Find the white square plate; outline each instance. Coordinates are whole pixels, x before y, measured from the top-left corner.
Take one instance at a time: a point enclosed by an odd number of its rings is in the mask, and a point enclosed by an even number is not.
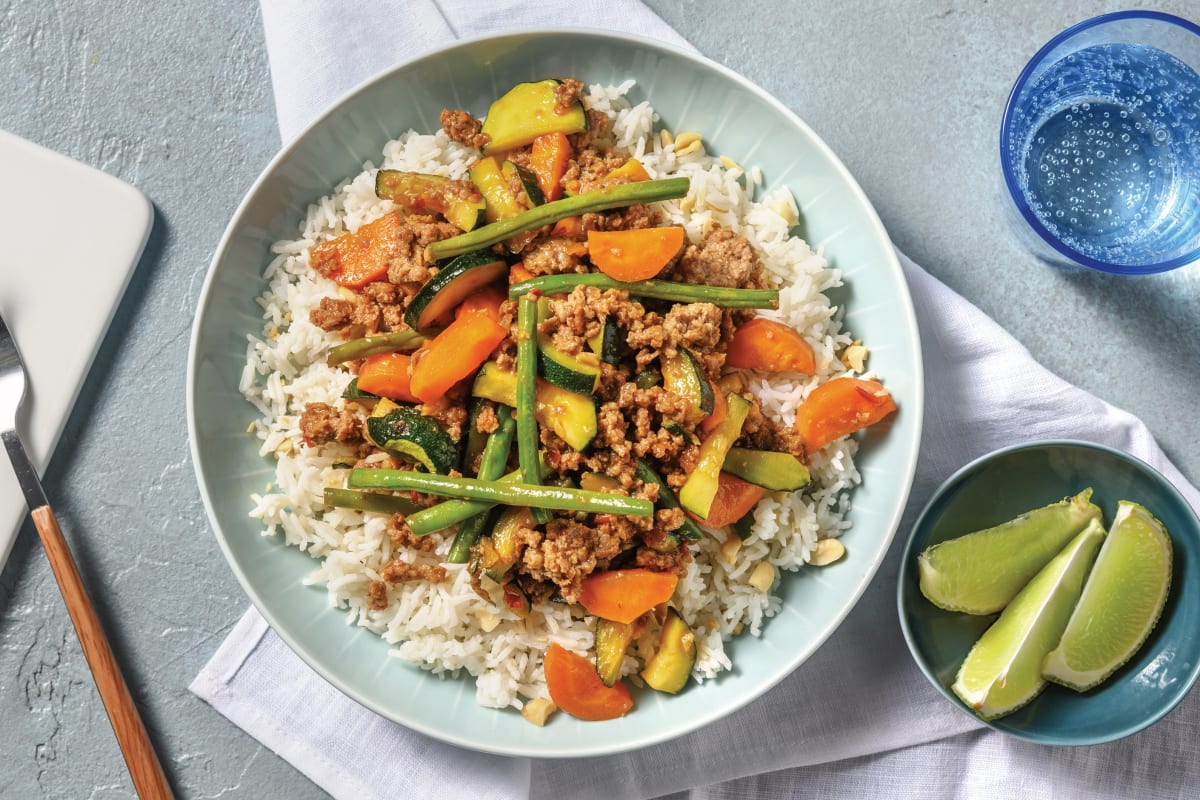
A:
[[[112,176],[0,130],[0,310],[21,351],[30,378],[19,432],[39,473],[46,466],[148,236],[153,218],[152,206],[142,193]],[[0,469],[0,569],[4,563],[28,510],[14,474],[6,463]]]

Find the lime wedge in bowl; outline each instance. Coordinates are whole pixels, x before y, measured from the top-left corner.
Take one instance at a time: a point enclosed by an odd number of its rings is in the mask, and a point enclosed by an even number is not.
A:
[[[970,651],[960,668],[952,690],[983,719],[993,719],[1020,708],[1036,697],[1046,685],[1042,672],[1042,664],[1048,652],[1057,645],[1083,589],[1084,583],[1105,537],[1105,530],[1098,520],[1093,519],[1022,589]]]
[[[1101,520],[1101,510],[1089,500],[1093,491],[1089,488],[1075,496],[1025,513],[1004,523],[930,546],[918,558],[921,591],[931,602],[944,609],[972,614],[991,614],[1004,608],[1033,577],[1082,530],[1091,522]]]
[[[1170,590],[1172,571],[1172,545],[1166,529],[1145,507],[1129,501],[1121,501],[1108,535],[1058,646],[1047,655],[1043,665],[1043,676],[1049,680],[1083,692],[1095,687],[1122,666],[1140,649],[1160,617]]]

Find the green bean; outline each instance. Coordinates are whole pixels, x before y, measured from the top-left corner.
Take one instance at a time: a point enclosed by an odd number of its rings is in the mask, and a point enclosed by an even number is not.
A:
[[[516,415],[518,456],[522,480],[530,485],[541,483],[537,451],[539,440],[536,416],[537,350],[537,303],[535,297],[530,296],[518,301],[517,342],[517,376]],[[533,513],[535,521],[540,524],[548,522],[552,515],[544,509],[535,509]]]
[[[469,232],[430,244],[426,249],[430,258],[436,260],[458,255],[491,246],[514,235],[535,229],[571,216],[629,206],[638,203],[646,203],[685,197],[691,182],[685,177],[637,182],[609,187],[558,200],[535,207],[508,219],[491,223]]]
[[[404,330],[369,336],[349,341],[331,348],[327,355],[327,365],[334,366],[352,360],[363,358],[372,355],[416,349],[425,341],[424,337],[412,330]]]
[[[643,460],[639,460],[636,469],[636,475],[644,483],[652,483],[657,485],[659,489],[657,504],[660,508],[669,509],[681,508],[673,489]],[[687,540],[692,541],[697,541],[705,537],[703,531],[685,512],[683,525],[680,529]]]
[[[433,495],[487,501],[492,503],[554,510],[617,514],[636,516],[651,516],[654,510],[651,502],[644,499],[608,493],[503,481],[491,481],[404,470],[370,469],[361,468],[351,471],[349,482],[353,488],[368,489],[410,490]]]
[[[335,488],[325,488],[324,493],[324,502],[328,505],[345,508],[389,514],[400,513],[407,515],[419,510],[420,507],[408,499],[400,496]]]
[[[456,525],[487,511],[498,503],[480,500],[455,499],[445,501],[423,509],[409,516],[406,520],[414,535],[424,535]],[[497,482],[507,484],[519,483],[521,479],[520,470],[515,470],[497,479]]]
[[[653,280],[626,282],[616,280],[602,273],[570,273],[535,277],[513,284],[509,289],[509,298],[516,299],[535,289],[550,295],[567,293],[577,286],[591,286],[601,289],[614,289],[626,291],[633,296],[685,303],[704,302],[727,308],[778,308],[779,294],[778,290],[758,289],[745,289],[680,283],[675,281]]]
[[[511,407],[504,405],[497,405],[496,412],[500,426],[489,436],[480,460],[480,467],[477,474],[481,480],[494,480],[500,478],[506,465],[515,429],[515,423]],[[448,557],[449,563],[466,563],[471,547],[481,534],[489,516],[486,511],[461,522]]]

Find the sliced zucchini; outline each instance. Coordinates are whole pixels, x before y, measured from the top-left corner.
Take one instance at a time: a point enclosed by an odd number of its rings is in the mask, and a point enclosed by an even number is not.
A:
[[[755,518],[753,509],[752,509],[741,517],[738,521],[734,523],[734,529],[740,540],[746,540],[751,534]]]
[[[374,414],[366,420],[365,431],[368,440],[377,446],[402,456],[423,466],[431,473],[447,474],[460,464],[459,446],[433,418],[423,415],[413,406],[396,406],[382,414]],[[382,399],[378,406],[385,406]]]
[[[677,423],[673,421],[667,421],[663,423],[663,428],[673,435],[677,435],[681,437],[690,444],[700,444],[699,438],[693,433]]]
[[[664,386],[667,390],[688,400],[690,407],[685,417],[688,423],[694,425],[713,412],[714,398],[712,388],[704,376],[694,356],[684,348],[680,348],[674,356],[663,360],[662,367]]]
[[[687,683],[697,658],[697,650],[695,636],[687,624],[674,608],[668,608],[657,649],[642,671],[641,675],[646,684],[658,691],[675,694],[682,690]]]
[[[535,414],[539,424],[549,427],[570,446],[578,451],[584,450],[597,433],[598,425],[595,406],[591,397],[564,390],[540,379],[537,384]],[[503,370],[494,362],[486,362],[477,375],[472,388],[472,395],[513,406],[516,402],[516,373]]]
[[[621,485],[620,481],[613,477],[604,473],[596,472],[584,472],[580,478],[580,487],[586,490],[593,491],[601,491],[625,493]]]
[[[632,623],[623,623],[597,618],[595,637],[597,673],[606,686],[613,686],[620,677],[623,663],[628,646],[633,639],[634,628]]]
[[[658,370],[650,369],[646,369],[638,373],[635,377],[634,382],[637,388],[645,390],[661,384],[663,379],[662,375]]]
[[[507,574],[513,567],[520,556],[518,534],[521,528],[534,528],[535,525],[530,508],[512,506],[504,509],[497,519],[489,535],[481,537],[477,545],[479,549],[479,562],[486,575],[498,583],[503,583]]]
[[[521,185],[529,201],[529,207],[543,205],[546,201],[544,194],[538,183],[536,176],[529,170],[518,165],[510,160],[505,160],[501,166],[501,170],[511,188],[514,179]]]
[[[413,298],[405,312],[405,321],[410,327],[423,332],[448,324],[456,307],[467,297],[483,287],[507,275],[508,269],[506,262],[487,250],[481,250],[456,257],[429,278]]]
[[[754,450],[734,447],[729,450],[721,469],[748,482],[772,491],[794,491],[805,488],[811,481],[809,470],[800,460],[787,453]]]
[[[576,356],[568,355],[553,344],[551,336],[542,333],[540,329],[541,324],[552,315],[549,297],[543,297],[538,300],[538,309],[537,313],[539,330],[537,335],[539,372],[549,383],[571,392],[590,395],[595,391],[599,381],[599,361],[593,353],[583,352]]]
[[[441,176],[395,170],[380,169],[376,176],[375,192],[378,197],[388,199],[409,210],[432,210],[441,214],[450,222],[465,232],[471,231],[485,221],[486,202],[478,191],[470,190],[464,183]]]
[[[570,134],[588,129],[587,114],[581,102],[576,101],[566,113],[557,113],[555,91],[560,82],[552,78],[542,81],[518,84],[491,104],[482,125],[482,132],[491,138],[481,149],[484,153],[502,152],[531,143],[539,135],[558,132]]]
[[[704,440],[700,449],[699,461],[680,489],[679,499],[682,506],[703,519],[707,518],[718,488],[720,472],[729,450],[740,435],[742,427],[751,407],[751,403],[739,395],[730,393],[727,398],[729,408],[725,418]]]
[[[620,360],[624,343],[622,339],[619,325],[610,317],[606,316],[602,323],[600,332],[596,336],[589,340],[589,348],[606,363],[614,365],[618,364]]]
[[[463,449],[463,460],[460,468],[464,475],[472,476],[476,474],[475,466],[486,445],[489,435],[478,430],[477,425],[478,418],[488,401],[482,398],[472,398],[469,406],[465,445]]]
[[[469,173],[472,181],[486,200],[485,218],[489,223],[514,217],[527,210],[512,191],[496,159],[491,157],[483,157],[469,168]]]

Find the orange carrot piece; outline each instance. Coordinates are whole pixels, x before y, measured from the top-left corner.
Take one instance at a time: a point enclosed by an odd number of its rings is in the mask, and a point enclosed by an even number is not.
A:
[[[630,282],[650,279],[657,275],[681,250],[686,239],[684,229],[678,226],[614,231],[589,231],[587,235],[588,251],[592,262],[605,274],[619,281]]]
[[[590,614],[616,622],[630,623],[660,603],[667,601],[673,594],[679,578],[673,574],[637,568],[594,573],[581,582],[579,602]]]
[[[400,255],[400,232],[402,221],[398,212],[391,212],[374,221],[361,226],[357,231],[317,245],[310,253],[310,266],[344,286],[355,289],[386,277],[390,261]]]
[[[544,659],[544,669],[548,691],[554,703],[565,712],[577,718],[590,721],[601,721],[619,718],[630,711],[634,704],[628,688],[619,680],[611,687],[605,686],[593,663],[586,658],[555,644],[550,644]]]
[[[556,222],[551,232],[551,236],[555,237],[573,239],[578,239],[582,238],[584,234],[582,217],[578,215],[564,218]]]
[[[500,322],[500,307],[507,299],[507,291],[499,286],[494,284],[485,287],[468,296],[455,311],[455,318],[457,319],[466,314],[477,313],[484,313],[496,322]]]
[[[713,501],[707,518],[700,521],[708,527],[717,528],[732,524],[740,519],[753,508],[766,493],[765,489],[723,471],[719,475],[718,489]]]
[[[357,378],[357,387],[363,391],[393,400],[416,403],[421,401],[411,392],[410,379],[410,370],[411,356],[397,353],[386,353],[367,357],[360,368]]]
[[[510,285],[522,281],[535,277],[533,273],[524,267],[523,262],[517,262],[510,266],[509,281]]]
[[[797,410],[795,429],[800,436],[808,452],[813,452],[833,441],[882,420],[897,409],[895,403],[889,392],[877,381],[850,378],[837,378],[815,388]]]
[[[533,141],[530,156],[530,166],[547,201],[558,200],[564,191],[561,181],[572,155],[572,147],[566,135],[560,132],[539,135]]]
[[[709,383],[712,388],[714,403],[713,411],[706,417],[700,421],[699,426],[701,432],[707,435],[721,423],[726,417],[728,410],[728,403],[725,392],[710,381]]]
[[[728,348],[726,364],[734,368],[757,369],[773,372],[794,372],[802,374],[812,374],[815,370],[815,355],[812,347],[797,331],[782,323],[757,316],[738,327]]]
[[[442,398],[453,385],[475,373],[507,335],[506,329],[485,313],[463,314],[432,340],[426,342],[414,355],[410,387],[412,393],[424,403],[432,403]]]

